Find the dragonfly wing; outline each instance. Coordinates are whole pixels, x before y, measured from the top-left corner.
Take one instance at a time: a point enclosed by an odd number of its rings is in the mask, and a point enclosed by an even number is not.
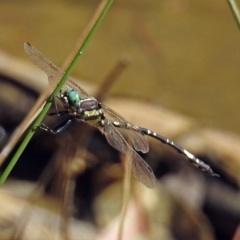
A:
[[[24,49],[27,54],[32,61],[37,66],[46,73],[50,82],[56,77],[58,77],[57,81],[56,85],[57,84],[64,74],[64,71],[63,71],[54,64],[46,57],[41,53],[34,47],[30,44],[31,43],[26,42],[24,44]],[[63,88],[63,90],[66,90],[68,88],[73,88],[78,91],[79,91],[82,97],[83,98],[87,98],[89,95],[73,80],[70,76],[67,81],[67,82]]]
[[[131,135],[131,139],[135,150],[140,151],[143,153],[147,153],[149,150],[149,145],[147,140],[145,136],[141,132],[133,130],[134,129],[124,129],[124,131],[126,134],[130,134]],[[123,130],[122,127],[121,129]]]
[[[114,128],[114,127],[109,120],[106,119],[102,130],[100,129],[105,136],[108,142],[112,147],[116,149],[120,152],[122,153],[126,153],[127,151],[127,143],[126,141],[117,129]]]
[[[66,84],[67,88],[73,88],[73,89],[78,91],[81,95],[82,98],[88,98],[90,95],[84,90],[79,86],[79,84],[70,77],[69,77],[67,82]]]
[[[27,54],[29,57],[33,62],[33,63],[46,73],[49,78],[49,80],[51,80],[55,77],[57,73],[61,73],[59,75],[63,74],[63,71],[62,71],[48,59],[28,42],[25,42],[24,45],[24,49]]]
[[[154,174],[153,171],[149,165],[143,160],[139,154],[132,149],[131,150],[128,155],[127,153],[129,159],[131,162],[131,166],[134,177],[141,182],[146,186],[149,188],[153,188],[156,187],[156,182],[157,182]]]
[[[145,136],[137,126],[135,126],[124,119],[123,117],[113,110],[105,105],[102,104],[102,107],[107,118],[114,122],[115,121],[119,122],[120,123],[119,128],[120,126],[121,131],[123,131],[125,136],[131,140],[133,144],[135,150],[140,151],[144,153],[146,153],[149,151],[149,147],[148,142]],[[116,126],[118,125],[113,125]]]
[[[156,179],[154,174],[151,168],[150,167],[141,157],[127,142],[121,134],[112,124],[109,120],[106,120],[106,122],[102,130],[101,130],[105,135],[107,140],[110,145],[119,151],[126,154],[127,156],[128,161],[132,170],[134,177],[141,182],[146,186],[150,188],[154,188],[156,185]]]

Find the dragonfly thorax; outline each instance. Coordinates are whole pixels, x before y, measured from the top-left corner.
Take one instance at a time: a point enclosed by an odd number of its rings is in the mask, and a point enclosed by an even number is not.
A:
[[[79,92],[71,88],[68,88],[64,93],[60,95],[60,98],[64,104],[65,109],[66,109],[71,116],[74,116],[74,118],[79,119],[88,123],[92,125],[99,125],[100,122],[101,124],[101,119],[105,117],[104,116],[101,105],[95,98],[91,97],[85,98],[86,99],[81,99]]]
[[[96,126],[101,125],[101,121],[104,117],[104,114],[102,110],[101,105],[95,98],[91,97],[84,99],[81,102],[79,107],[76,112],[76,116],[74,116],[78,119],[80,119],[90,124],[91,125]]]

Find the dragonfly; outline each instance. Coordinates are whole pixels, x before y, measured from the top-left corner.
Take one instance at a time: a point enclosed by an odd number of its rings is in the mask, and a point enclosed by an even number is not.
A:
[[[75,119],[79,121],[85,122],[99,129],[105,136],[108,143],[114,148],[120,152],[126,154],[129,165],[135,178],[149,188],[154,188],[157,182],[152,169],[137,152],[147,153],[149,150],[148,142],[145,136],[149,136],[156,139],[161,142],[168,145],[184,156],[195,166],[210,176],[219,177],[219,175],[213,172],[210,166],[205,163],[186,150],[167,138],[156,133],[148,129],[141,127],[135,125],[126,120],[114,110],[103,104],[93,97],[91,96],[83,89],[70,76],[61,90],[58,97],[64,106],[64,111],[58,111],[55,100],[55,106],[56,112],[51,114],[60,116],[67,115],[67,119],[54,129],[50,128],[44,124],[40,125],[40,128],[53,134],[59,133],[64,129]],[[24,50],[32,61],[36,65],[47,74],[49,82],[55,78],[63,76],[64,72],[54,64],[34,47],[30,43],[26,42],[24,44]]]

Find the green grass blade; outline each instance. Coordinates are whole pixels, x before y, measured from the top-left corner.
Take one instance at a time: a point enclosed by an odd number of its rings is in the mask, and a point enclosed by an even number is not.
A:
[[[239,10],[235,1],[236,0],[228,0],[228,3],[231,9],[235,19],[240,30],[240,15]]]
[[[109,0],[108,2],[101,13],[99,17],[96,21],[79,50],[59,83],[52,94],[51,95],[49,99],[44,106],[43,109],[34,122],[31,129],[28,131],[26,135],[21,144],[8,165],[3,173],[0,178],[0,187],[1,187],[17,162],[22,153],[25,149],[35,132],[35,130],[41,123],[43,119],[49,110],[52,104],[52,100],[56,97],[72,72],[82,54],[87,46],[91,40],[94,34],[98,28],[105,16],[113,2],[113,0]]]

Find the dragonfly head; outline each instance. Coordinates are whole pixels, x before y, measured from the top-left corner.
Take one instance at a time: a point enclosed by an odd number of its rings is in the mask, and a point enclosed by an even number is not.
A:
[[[61,94],[61,97],[66,105],[74,108],[78,108],[80,105],[81,100],[81,96],[80,96],[79,92],[71,88],[68,88],[67,90],[62,93],[64,94]]]

